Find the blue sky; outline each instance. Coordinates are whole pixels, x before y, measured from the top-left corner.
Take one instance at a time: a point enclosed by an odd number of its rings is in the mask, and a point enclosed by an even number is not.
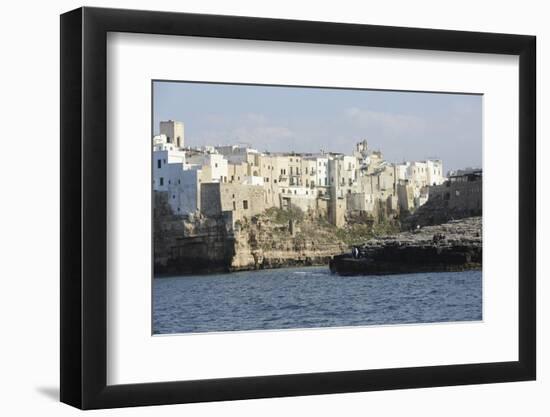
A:
[[[482,160],[482,95],[443,94],[365,90],[332,89],[175,82],[154,82],[154,132],[158,133],[159,121],[170,119],[184,121],[186,145],[193,146],[246,143],[261,151],[317,152],[321,150],[351,153],[355,143],[366,138],[371,149],[381,150],[388,161],[396,162],[437,157],[443,160],[445,170],[481,166]]]

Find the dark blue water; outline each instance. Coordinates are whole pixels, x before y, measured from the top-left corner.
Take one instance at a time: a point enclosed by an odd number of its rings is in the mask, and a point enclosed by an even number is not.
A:
[[[177,277],[155,279],[153,295],[153,330],[155,334],[197,332],[330,327],[482,320],[482,271],[344,277],[330,274],[327,267],[255,271],[227,274]]]

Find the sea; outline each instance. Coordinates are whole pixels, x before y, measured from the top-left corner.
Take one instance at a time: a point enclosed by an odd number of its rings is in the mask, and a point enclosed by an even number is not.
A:
[[[153,334],[166,334],[314,328],[471,321],[482,321],[482,271],[423,273],[371,276],[352,276],[348,277],[331,274],[327,267],[304,267],[241,272],[209,275],[162,277],[153,279]]]

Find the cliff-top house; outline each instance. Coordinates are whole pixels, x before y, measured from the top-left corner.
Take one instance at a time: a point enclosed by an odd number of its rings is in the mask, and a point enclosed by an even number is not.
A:
[[[181,121],[160,121],[160,134],[153,137],[153,191],[166,193],[171,210],[176,215],[185,215],[197,212],[213,217],[230,211],[233,221],[258,214],[271,207],[284,208],[296,207],[316,213],[338,226],[344,225],[349,215],[365,215],[375,217],[397,214],[401,211],[413,211],[427,201],[430,188],[445,183],[442,160],[413,161],[396,164],[385,161],[380,151],[371,151],[366,140],[359,142],[351,155],[336,153],[303,154],[291,153],[262,153],[248,146],[236,145],[197,147],[185,146],[184,125]]]

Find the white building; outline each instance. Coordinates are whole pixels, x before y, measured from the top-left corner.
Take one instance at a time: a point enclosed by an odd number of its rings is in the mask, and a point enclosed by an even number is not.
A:
[[[337,155],[329,159],[328,164],[329,185],[333,191],[331,197],[336,198],[345,198],[346,194],[353,192],[353,190],[357,185],[357,176],[358,162],[356,156],[341,155]]]
[[[175,150],[173,144],[157,144],[153,153],[153,189],[156,191],[162,191],[167,193],[170,206],[174,214],[187,214],[195,211],[199,209],[200,198],[200,187],[202,171],[200,167],[188,168],[184,151]]]
[[[309,184],[303,181],[303,185],[311,185],[311,181],[317,187],[328,187],[329,183],[328,170],[329,172],[328,162],[329,158],[325,156],[308,156],[303,159],[303,173],[306,177],[304,178],[309,178]]]
[[[180,168],[175,164],[171,164],[170,167],[173,167],[172,174],[170,178],[171,183],[168,186],[168,195],[169,203],[174,214],[188,214],[200,210],[200,191],[202,171],[200,169],[178,170]]]
[[[428,175],[428,183],[430,186],[439,185],[443,183],[446,179],[443,173],[443,164],[441,160],[434,159],[432,160],[426,160],[427,165]]]
[[[243,181],[242,184],[247,185],[265,186],[264,185],[264,177],[258,176],[245,176]]]
[[[339,153],[303,154],[287,153],[263,154],[247,146],[233,145],[184,149],[183,123],[172,121],[161,122],[161,133],[153,138],[153,190],[167,193],[169,203],[174,214],[188,214],[200,209],[201,185],[207,183],[230,183],[235,185],[256,186],[263,190],[264,207],[287,207],[296,206],[306,210],[329,211],[335,222],[343,221],[346,210],[371,213],[379,208],[392,210],[397,206],[398,184],[407,199],[405,206],[409,209],[411,204],[417,207],[426,201],[430,186],[442,184],[445,180],[442,161],[434,159],[393,164],[384,160],[381,151],[369,151],[365,140],[357,144],[352,156]]]
[[[246,147],[238,145],[226,145],[222,146],[216,146],[215,151],[220,154],[223,155],[228,162],[234,164],[238,164],[244,162],[251,162],[251,157],[258,154],[258,151],[249,147]]]
[[[182,170],[186,162],[186,156],[185,152],[178,149],[172,144],[168,143],[157,142],[154,146],[153,151],[153,187],[155,191],[167,191],[170,177],[169,165],[179,165]]]
[[[203,173],[203,182],[227,182],[228,172],[228,162],[223,155],[216,153],[197,153],[192,155],[187,155],[185,169],[202,169]]]

